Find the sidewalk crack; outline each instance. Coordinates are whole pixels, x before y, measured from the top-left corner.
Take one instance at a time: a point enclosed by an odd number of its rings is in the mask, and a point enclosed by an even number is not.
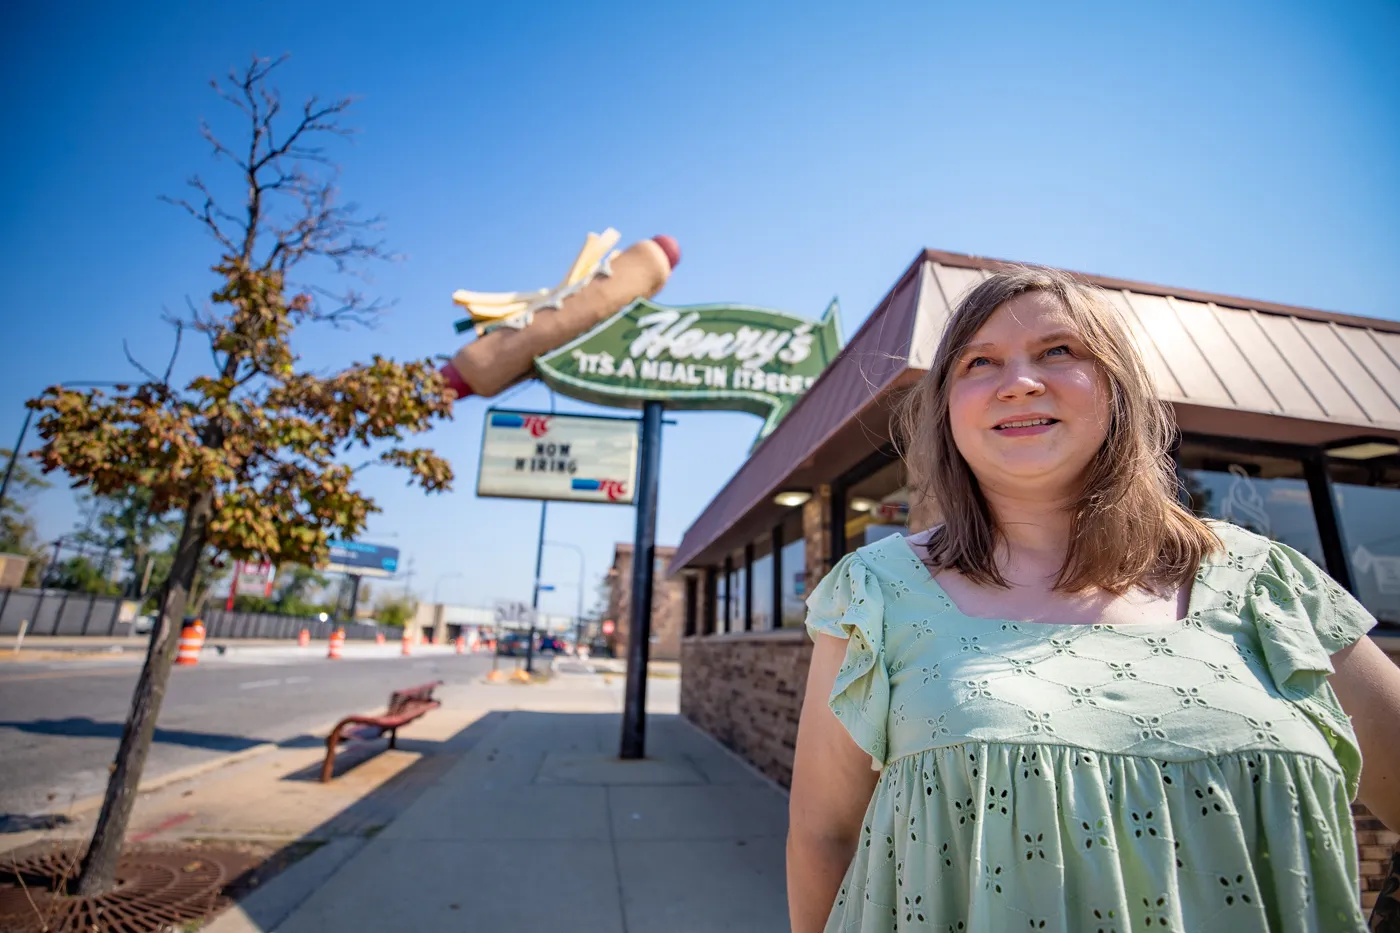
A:
[[[617,848],[617,840],[615,835],[612,808],[612,788],[605,786],[605,816],[607,821],[609,846],[611,851],[617,887],[617,893],[622,933],[629,933],[626,902],[623,889],[622,876]]]

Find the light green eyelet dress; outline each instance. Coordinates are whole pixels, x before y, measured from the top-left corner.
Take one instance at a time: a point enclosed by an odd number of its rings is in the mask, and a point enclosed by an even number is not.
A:
[[[1359,639],[1375,622],[1355,600],[1301,554],[1236,526],[1212,524],[1225,546],[1198,569],[1187,618],[1168,624],[1112,625],[1027,624],[972,618],[959,612],[901,536],[888,537],[846,556],[809,596],[808,631],[850,639],[829,705],[882,774],[864,817],[861,838],[830,915],[827,931],[1058,931],[1062,933],[1364,931],[1351,809],[1362,763],[1354,734],[1327,681],[1330,655]]]

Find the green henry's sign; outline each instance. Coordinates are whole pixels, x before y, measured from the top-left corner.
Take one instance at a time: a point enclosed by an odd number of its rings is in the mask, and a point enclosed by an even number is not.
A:
[[[686,410],[743,410],[765,418],[759,439],[769,434],[841,349],[837,301],[832,301],[819,323],[780,312],[739,305],[706,305],[671,308],[641,298],[589,332],[535,360],[540,377],[556,391],[587,402],[614,407],[641,408],[646,401],[661,401],[667,408]]]

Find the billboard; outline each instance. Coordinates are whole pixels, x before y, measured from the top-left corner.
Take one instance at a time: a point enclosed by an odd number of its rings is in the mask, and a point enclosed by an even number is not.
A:
[[[271,562],[241,561],[235,564],[233,585],[237,595],[244,595],[270,597],[272,591],[275,574],[275,567]]]
[[[396,573],[399,555],[398,548],[355,542],[345,542],[331,541],[329,545],[330,550],[328,563],[318,569],[322,571],[372,577],[387,577]]]
[[[567,415],[495,409],[486,412],[477,489],[478,496],[629,505],[633,503],[639,443],[638,420],[627,418]]]

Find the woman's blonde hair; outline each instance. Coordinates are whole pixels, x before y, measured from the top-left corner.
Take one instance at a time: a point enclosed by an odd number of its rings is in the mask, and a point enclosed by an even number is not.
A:
[[[932,498],[942,513],[944,523],[935,530],[927,547],[929,564],[936,570],[951,567],[981,585],[1008,586],[996,562],[997,528],[975,476],[954,443],[949,416],[950,375],[967,345],[996,310],[1018,295],[1036,291],[1054,299],[1096,362],[1111,391],[1110,418],[1104,443],[1089,465],[1082,490],[1072,507],[1072,529],[1067,555],[1054,589],[1074,593],[1096,586],[1119,595],[1137,586],[1160,592],[1189,583],[1203,557],[1220,543],[1208,526],[1177,502],[1179,483],[1169,454],[1175,431],[1171,409],[1157,397],[1153,380],[1120,313],[1099,291],[1056,269],[1015,265],[995,273],[972,289],[953,311],[929,370],[901,402],[898,414],[898,443],[914,494]]]

